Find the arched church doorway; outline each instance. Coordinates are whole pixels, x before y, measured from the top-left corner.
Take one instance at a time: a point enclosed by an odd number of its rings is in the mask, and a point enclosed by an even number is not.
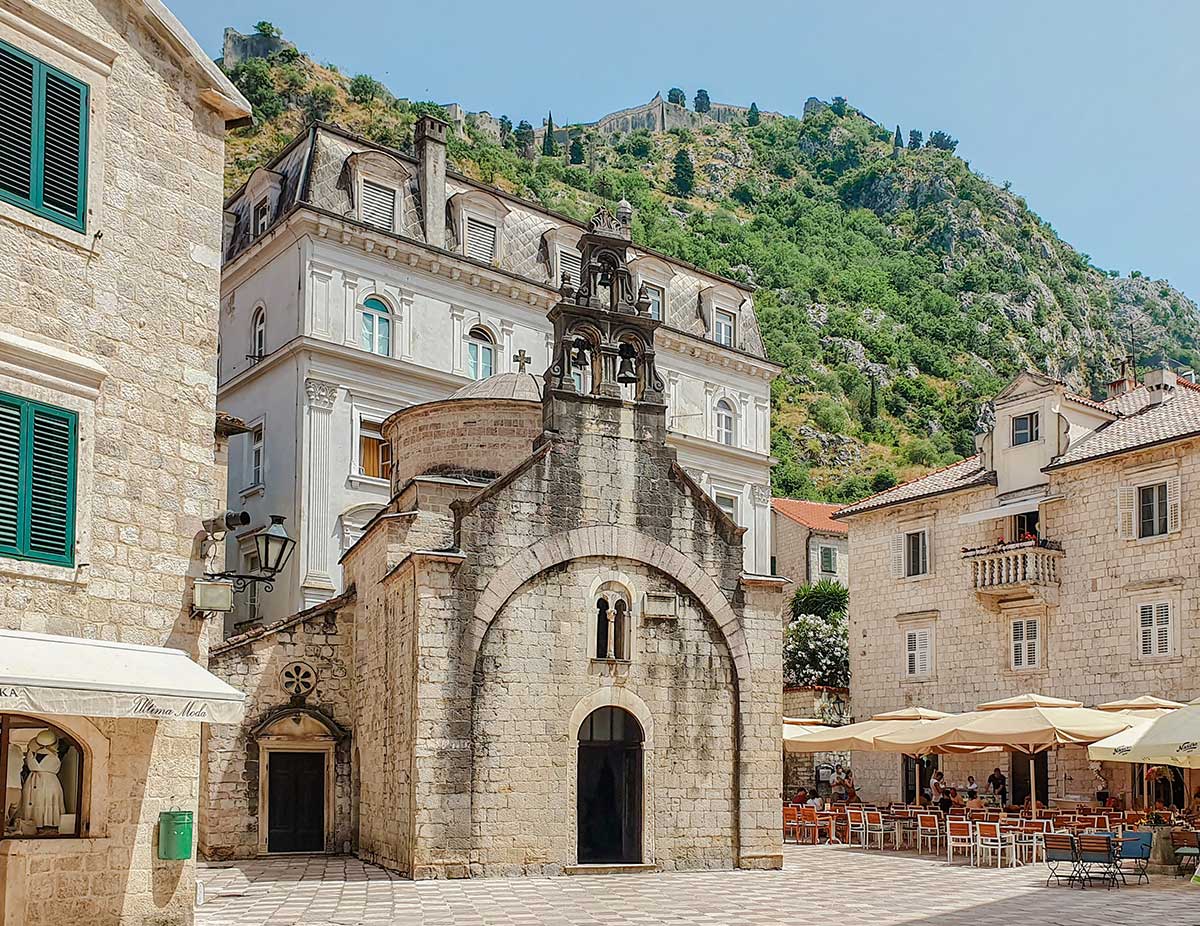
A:
[[[622,708],[607,706],[593,711],[581,724],[578,735],[577,820],[578,844],[578,863],[583,864],[640,864],[642,860],[642,827],[643,731],[636,718]]]

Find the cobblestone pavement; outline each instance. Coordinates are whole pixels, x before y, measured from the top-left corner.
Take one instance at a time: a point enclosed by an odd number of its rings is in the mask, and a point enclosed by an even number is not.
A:
[[[1187,926],[1200,923],[1200,888],[1169,876],[1154,876],[1152,885],[1117,889],[1044,887],[1044,865],[1012,870],[977,869],[907,854],[868,852],[840,847],[790,847],[785,848],[786,868],[777,872],[710,871],[608,876],[410,882],[352,858],[302,857],[202,867],[199,874],[206,886],[207,902],[197,910],[196,926],[372,926],[378,924],[437,926],[591,926],[595,924],[690,926],[830,926],[896,926],[913,923],[935,923],[939,926],[1068,926],[1162,923]]]

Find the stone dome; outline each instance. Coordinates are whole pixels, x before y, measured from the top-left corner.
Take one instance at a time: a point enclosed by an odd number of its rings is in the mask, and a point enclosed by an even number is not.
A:
[[[470,399],[486,399],[519,400],[538,402],[542,400],[541,390],[537,379],[529,373],[508,372],[491,376],[471,383],[450,396],[449,400]]]

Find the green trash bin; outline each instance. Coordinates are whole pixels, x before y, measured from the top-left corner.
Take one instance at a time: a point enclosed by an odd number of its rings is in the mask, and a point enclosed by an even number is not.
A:
[[[183,860],[191,857],[193,834],[193,813],[189,811],[172,810],[160,812],[158,848],[158,859],[163,860]]]

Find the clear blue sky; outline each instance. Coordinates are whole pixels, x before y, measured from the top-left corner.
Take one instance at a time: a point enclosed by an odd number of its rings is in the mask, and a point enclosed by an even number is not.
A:
[[[679,85],[689,94],[704,86],[713,99],[799,115],[806,98],[840,95],[884,125],[950,131],[974,169],[998,182],[1007,180],[1063,237],[1103,267],[1167,278],[1194,298],[1200,297],[1200,112],[1199,3],[1047,0],[786,3],[653,0],[649,3],[491,2],[394,3],[383,0],[242,0],[166,0],[204,47],[218,56],[225,25],[248,31],[259,18],[272,21],[305,52],[348,73],[370,73],[401,97],[451,102],[537,123],[550,108],[557,123],[587,121]]]

